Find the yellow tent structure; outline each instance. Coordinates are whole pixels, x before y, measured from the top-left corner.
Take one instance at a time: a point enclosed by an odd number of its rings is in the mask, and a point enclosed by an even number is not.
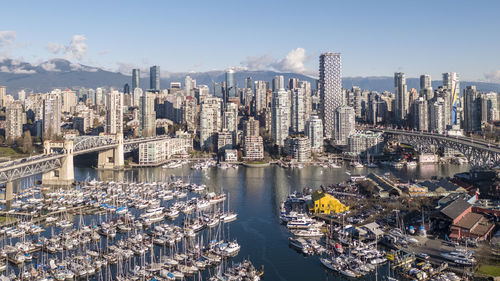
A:
[[[310,211],[314,210],[314,214],[322,214],[341,213],[349,210],[349,207],[341,203],[338,199],[331,195],[323,192],[320,190],[316,190],[318,191],[313,192],[312,197],[313,205]]]

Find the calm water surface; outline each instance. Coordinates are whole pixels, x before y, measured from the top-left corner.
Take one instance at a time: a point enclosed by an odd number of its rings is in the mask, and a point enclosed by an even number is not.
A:
[[[263,264],[265,271],[264,280],[344,280],[344,278],[322,267],[317,256],[305,257],[288,247],[288,238],[290,234],[285,226],[280,225],[278,216],[280,202],[284,200],[290,192],[300,191],[305,187],[316,189],[321,185],[327,185],[344,181],[348,179],[347,170],[354,174],[364,175],[370,172],[384,173],[388,171],[403,179],[427,179],[435,176],[444,177],[469,170],[467,166],[447,165],[426,165],[408,169],[395,169],[391,168],[371,169],[355,169],[348,167],[337,169],[331,169],[316,167],[306,167],[302,169],[286,169],[275,166],[260,168],[250,168],[242,167],[224,170],[213,168],[207,171],[191,170],[187,166],[175,169],[150,168],[136,169],[120,172],[97,171],[91,168],[79,167],[75,168],[75,177],[77,181],[88,179],[143,181],[151,182],[158,181],[166,181],[172,176],[181,177],[186,181],[206,184],[210,190],[218,192],[222,190],[229,194],[230,208],[238,213],[238,220],[230,224],[230,236],[237,239],[242,247],[240,253],[234,260],[238,261],[244,258],[249,258],[258,269]],[[366,280],[375,280],[375,274],[362,278]],[[379,277],[384,275],[387,270],[387,266],[380,269],[381,273]]]

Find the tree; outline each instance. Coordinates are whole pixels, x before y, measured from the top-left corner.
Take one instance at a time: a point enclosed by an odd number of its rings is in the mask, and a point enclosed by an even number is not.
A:
[[[33,143],[30,131],[28,130],[23,133],[23,144],[22,149],[24,153],[28,153],[32,151],[33,149],[32,145]]]

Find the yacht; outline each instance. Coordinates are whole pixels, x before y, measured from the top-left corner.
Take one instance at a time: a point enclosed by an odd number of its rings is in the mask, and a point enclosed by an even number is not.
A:
[[[324,234],[317,228],[310,228],[308,229],[300,229],[296,231],[293,232],[293,234],[297,237],[317,238],[319,238],[323,236]]]
[[[306,229],[310,227],[314,222],[315,221],[309,218],[301,218],[287,222],[287,228],[292,229]]]
[[[225,223],[231,222],[237,219],[237,214],[233,212],[229,211],[231,212],[226,213],[222,215],[221,215],[220,219]]]

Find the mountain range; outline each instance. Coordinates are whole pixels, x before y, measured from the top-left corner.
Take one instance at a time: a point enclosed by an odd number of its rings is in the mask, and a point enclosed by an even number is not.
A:
[[[57,88],[64,89],[68,88],[75,89],[82,88],[113,87],[121,90],[126,83],[131,84],[131,76],[98,68],[75,63],[62,59],[54,59],[38,64],[33,64],[4,58],[0,63],[0,85],[7,87],[7,92],[15,95],[20,90],[24,89],[27,93],[34,92],[45,92]],[[184,82],[185,75],[190,75],[197,83],[211,86],[213,82],[225,81],[225,71],[207,71],[209,72],[169,73],[162,76],[160,84],[164,88],[168,88],[169,82]],[[344,77],[342,83],[345,88],[351,88],[358,85],[361,89],[380,91],[394,91],[394,77]],[[294,73],[285,73],[266,70],[251,71],[247,70],[240,70],[235,73],[235,78],[238,86],[243,87],[245,77],[251,77],[253,81],[259,80],[270,81],[277,75],[283,75],[286,81],[292,77],[311,82],[312,87],[316,88],[316,79],[305,75]],[[469,85],[476,85],[479,90],[485,92],[493,91],[500,92],[500,84],[495,83],[468,81],[461,81],[461,89]],[[407,78],[408,89],[419,89],[419,78]],[[142,77],[140,81],[140,86],[145,89],[149,84],[149,77]],[[435,88],[443,84],[439,79],[431,82]]]

